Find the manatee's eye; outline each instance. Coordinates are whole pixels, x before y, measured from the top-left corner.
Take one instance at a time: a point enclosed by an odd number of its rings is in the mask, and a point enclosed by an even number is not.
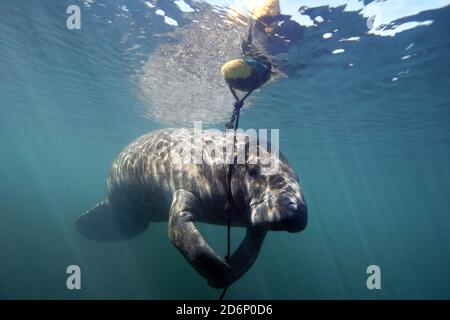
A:
[[[258,169],[256,168],[251,168],[248,173],[250,177],[255,178],[259,175]]]

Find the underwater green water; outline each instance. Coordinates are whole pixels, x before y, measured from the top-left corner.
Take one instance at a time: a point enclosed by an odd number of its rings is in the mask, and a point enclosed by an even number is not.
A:
[[[303,233],[270,232],[267,237],[257,261],[247,274],[229,288],[227,299],[450,299],[450,68],[449,7],[422,13],[418,20],[432,19],[433,24],[408,30],[391,37],[367,35],[362,23],[350,23],[349,17],[357,21],[358,16],[336,9],[331,16],[331,24],[343,32],[364,35],[358,43],[324,42],[321,34],[335,27],[326,26],[309,29],[303,35],[302,45],[291,56],[302,67],[255,93],[249,108],[243,110],[240,125],[245,128],[280,128],[280,148],[298,174],[308,203],[309,225]],[[82,238],[75,230],[73,221],[87,209],[105,197],[105,183],[110,165],[119,151],[139,135],[171,124],[143,116],[144,102],[139,97],[136,78],[152,52],[160,45],[171,41],[157,35],[173,30],[152,9],[140,2],[129,4],[129,18],[119,17],[110,24],[100,18],[94,19],[95,2],[87,9],[82,1],[10,1],[1,2],[0,37],[0,299],[56,299],[217,299],[221,291],[210,288],[168,240],[166,223],[151,224],[146,232],[127,242],[97,243]],[[130,56],[126,51],[132,44],[120,42],[136,23],[146,27],[141,56]],[[201,224],[200,228],[220,254],[225,254],[226,228]],[[67,5],[79,3],[83,11],[82,30],[70,31],[65,26]],[[81,266],[82,290],[68,290],[66,268],[71,264]],[[382,290],[368,290],[366,267],[374,264],[381,267]],[[158,3],[172,16],[179,14],[180,28],[189,26],[189,19],[176,12],[170,0]],[[113,18],[120,1],[108,1],[104,10]],[[321,54],[336,45],[347,48],[343,54]],[[235,247],[243,235],[243,230],[233,229],[232,243]],[[216,121],[211,125],[223,129],[224,122]],[[231,111],[231,104],[220,108]]]

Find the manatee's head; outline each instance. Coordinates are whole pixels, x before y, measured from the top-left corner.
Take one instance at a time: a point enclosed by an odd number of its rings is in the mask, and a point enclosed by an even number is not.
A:
[[[249,213],[250,221],[253,226],[264,227],[270,230],[278,231],[299,232],[306,228],[307,222],[307,207],[305,199],[300,187],[299,180],[297,175],[282,155],[278,157],[272,156],[271,168],[269,171],[267,165],[263,165],[259,162],[255,164],[248,164],[241,166],[239,174],[241,193],[245,211]]]

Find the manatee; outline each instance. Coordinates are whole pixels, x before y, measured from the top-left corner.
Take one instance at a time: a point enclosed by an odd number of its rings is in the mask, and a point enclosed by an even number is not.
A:
[[[98,241],[122,241],[135,237],[147,229],[150,223],[168,221],[168,235],[170,240],[195,270],[205,278],[210,286],[216,288],[226,287],[241,277],[255,262],[268,231],[300,232],[307,226],[307,205],[296,174],[281,153],[277,154],[268,152],[270,145],[264,149],[258,144],[257,152],[250,152],[252,139],[245,133],[238,133],[236,137],[236,154],[243,154],[241,161],[231,166],[226,161],[227,154],[223,151],[229,140],[225,135],[212,134],[209,130],[201,131],[196,141],[194,129],[174,128],[154,131],[140,137],[123,149],[113,163],[107,181],[107,198],[96,205],[76,220],[77,230],[86,238]],[[231,227],[246,227],[246,235],[228,262],[212,249],[195,226],[197,222],[226,226],[229,218]],[[195,151],[205,151],[200,163],[193,161]],[[278,169],[272,174],[264,174],[264,169],[275,164]],[[231,180],[227,180],[231,169]]]

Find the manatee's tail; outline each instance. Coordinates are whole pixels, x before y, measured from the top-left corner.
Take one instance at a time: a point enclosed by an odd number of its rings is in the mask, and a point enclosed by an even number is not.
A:
[[[127,240],[136,236],[145,230],[148,226],[149,221],[145,220],[139,219],[131,214],[124,214],[118,215],[113,212],[112,208],[106,200],[99,203],[77,219],[75,223],[78,231],[85,237],[92,240],[101,241],[118,241]]]

